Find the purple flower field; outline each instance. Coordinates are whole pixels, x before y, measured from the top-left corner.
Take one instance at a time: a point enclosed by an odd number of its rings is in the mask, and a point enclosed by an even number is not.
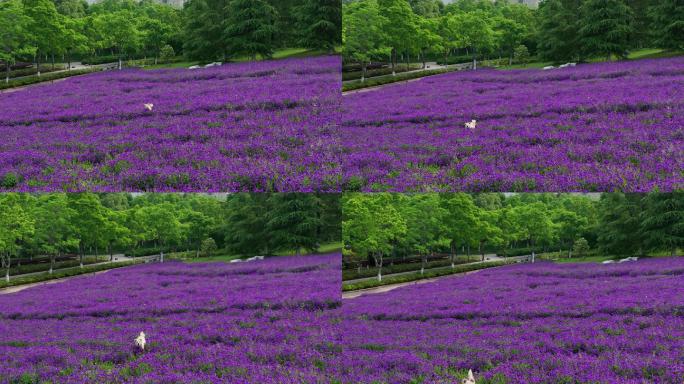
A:
[[[31,288],[14,294],[0,295],[0,379],[2,383],[322,383],[327,358],[333,351],[337,330],[331,315],[340,304],[340,255],[283,257],[242,264],[186,264],[175,262],[118,269],[94,276],[75,278],[65,282]],[[144,353],[134,346],[133,340],[142,330],[148,337]]]
[[[0,190],[43,191],[237,191],[336,191],[340,190],[337,127],[340,105],[340,58],[331,56],[227,65],[203,69],[130,70],[106,72],[71,78],[59,83],[34,87],[0,96]],[[150,111],[144,104],[154,104]]]
[[[573,68],[549,70],[482,70],[430,76],[417,81],[387,86],[377,90],[350,94],[343,97],[342,143],[344,178],[350,189],[408,191],[621,191],[675,190],[684,186],[684,58],[675,58],[581,65]],[[478,121],[474,130],[464,127],[471,120]]]
[[[400,288],[387,293],[370,295],[344,300],[342,342],[346,349],[330,363],[331,374],[344,383],[454,383],[472,368],[478,383],[684,383],[684,258],[679,257],[609,265],[593,264],[558,265],[550,263],[524,264],[481,271],[468,276],[445,278],[436,282]]]

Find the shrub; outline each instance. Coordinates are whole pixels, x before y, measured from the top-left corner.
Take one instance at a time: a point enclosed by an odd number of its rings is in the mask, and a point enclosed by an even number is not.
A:
[[[164,61],[167,61],[171,59],[175,56],[175,52],[172,46],[171,46],[167,44],[162,47],[160,51],[160,59]]]
[[[523,64],[527,63],[529,61],[530,55],[528,49],[525,45],[520,45],[514,49],[514,58],[515,62]]]
[[[201,243],[200,249],[202,254],[206,256],[208,256],[212,254],[217,250],[217,246],[216,243],[213,238],[206,238],[208,239],[204,239]]]
[[[590,250],[588,242],[585,238],[581,237],[582,238],[577,239],[574,244],[573,247],[573,251],[575,255],[581,257],[586,255],[589,251]]]

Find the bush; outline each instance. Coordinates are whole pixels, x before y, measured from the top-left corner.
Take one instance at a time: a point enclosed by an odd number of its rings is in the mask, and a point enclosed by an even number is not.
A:
[[[524,64],[528,62],[529,62],[530,56],[528,49],[525,45],[520,45],[514,49],[514,59],[516,63]]]
[[[392,69],[389,67],[381,67],[383,68],[373,69],[367,70],[366,75],[367,78],[378,76],[389,75],[392,73]],[[416,70],[422,68],[422,64],[412,64],[407,67],[406,64],[398,64],[394,71],[397,73],[401,73],[405,72],[409,70]],[[342,76],[342,80],[345,81],[360,79],[362,75],[362,71],[358,71],[348,72],[343,72]]]
[[[51,81],[59,79],[66,78],[73,76],[81,75],[99,71],[99,69],[80,69],[78,70],[74,70],[63,72],[54,73],[50,73],[43,75],[39,77],[37,76],[13,80],[11,78],[9,82],[10,83],[0,82],[0,90],[35,84],[43,82]]]
[[[204,239],[201,243],[200,249],[201,253],[205,256],[208,256],[216,252],[217,248],[216,242],[215,242],[213,238],[206,238],[208,239]]]
[[[585,238],[581,237],[574,242],[573,249],[573,253],[577,256],[579,257],[586,256],[590,250],[588,242]]]
[[[175,52],[172,46],[171,46],[167,44],[162,47],[160,51],[160,59],[164,61],[166,61],[170,60],[175,57]]]
[[[490,262],[471,264],[466,264],[457,266],[453,269],[442,269],[435,271],[427,271],[421,275],[419,271],[411,274],[383,278],[380,282],[376,279],[350,284],[343,284],[343,291],[350,291],[371,288],[391,284],[396,284],[449,275],[458,273],[462,273],[494,267],[502,266],[515,263],[514,261],[496,261],[494,262]]]
[[[107,56],[101,56],[95,57],[85,58],[81,60],[81,63],[85,65],[96,65],[110,63],[118,62],[119,58],[118,56],[113,55],[109,55]]]
[[[343,84],[343,91],[347,91],[382,85],[419,78],[427,76],[445,73],[454,71],[453,70],[443,69],[436,70],[427,70],[423,71],[399,74],[393,77],[392,76],[377,78],[370,78],[363,82],[359,80]]]

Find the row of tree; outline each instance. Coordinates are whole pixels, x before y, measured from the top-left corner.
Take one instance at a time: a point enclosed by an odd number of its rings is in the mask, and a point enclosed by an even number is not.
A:
[[[120,62],[123,57],[148,57],[156,59],[160,56],[170,57],[184,53],[188,57],[201,60],[227,59],[241,55],[270,57],[275,48],[298,47],[332,50],[341,40],[341,7],[338,0],[190,0],[182,10],[151,0],[103,0],[89,6],[85,0],[3,0],[0,4],[0,58],[9,75],[10,66],[20,60],[35,60],[36,64],[49,58],[54,62],[56,56],[69,63],[72,56],[117,56]]]
[[[193,250],[198,256],[201,249],[209,251],[220,248],[231,254],[242,255],[269,255],[281,251],[316,251],[321,243],[339,241],[341,216],[338,194],[233,194],[225,196],[193,194],[146,194],[142,195],[118,194],[27,194],[10,193],[0,195],[0,258],[8,279],[13,260],[20,258],[27,259],[37,256],[50,256],[51,268],[60,255],[78,254],[83,267],[83,255],[105,252],[111,256],[116,252],[134,253],[161,252],[176,250]]]
[[[630,49],[647,46],[678,50],[684,48],[684,5],[678,0],[543,0],[536,11],[522,4],[513,4],[506,1],[476,0],[458,0],[445,6],[440,0],[345,0],[343,6],[343,36],[345,60],[360,63],[365,73],[366,64],[372,60],[389,61],[393,67],[399,54],[408,62],[412,56],[424,59],[439,54],[448,63],[449,56],[456,52],[472,56],[474,68],[477,66],[477,57],[508,57],[510,64],[516,56],[522,61],[532,54],[551,61],[580,60],[596,56],[625,56]]]
[[[608,60],[613,55],[625,58],[631,48],[656,47],[674,50],[684,49],[684,3],[676,0],[546,0],[540,4],[539,13],[540,21],[538,47],[540,57],[553,61],[570,60],[582,60],[595,56],[606,56]]]
[[[276,48],[296,46],[333,52],[335,46],[341,43],[341,8],[339,0],[190,0],[186,5],[184,12],[185,28],[184,41],[184,51],[187,56],[195,58],[216,58],[221,57],[225,60],[236,54],[244,54],[254,58],[258,55],[269,58]]]
[[[362,263],[370,257],[381,270],[385,256],[395,259],[400,256],[420,255],[424,265],[429,255],[439,252],[449,253],[453,265],[456,254],[460,252],[470,254],[470,247],[477,248],[483,259],[485,250],[504,252],[508,249],[524,247],[531,251],[558,250],[572,256],[573,249],[587,250],[588,245],[608,255],[640,255],[656,251],[669,251],[674,255],[678,248],[684,247],[684,193],[636,195],[609,193],[600,196],[575,194],[516,194],[508,196],[503,194],[398,194],[381,193],[377,194],[345,194],[342,199],[343,220],[342,225],[345,261],[347,265]]]

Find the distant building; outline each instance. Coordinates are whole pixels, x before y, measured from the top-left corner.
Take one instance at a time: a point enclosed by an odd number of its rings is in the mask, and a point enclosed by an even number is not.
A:
[[[169,5],[173,7],[179,8],[183,8],[184,3],[189,0],[153,0],[159,3]],[[85,0],[90,4],[92,4],[96,3],[101,0]]]

